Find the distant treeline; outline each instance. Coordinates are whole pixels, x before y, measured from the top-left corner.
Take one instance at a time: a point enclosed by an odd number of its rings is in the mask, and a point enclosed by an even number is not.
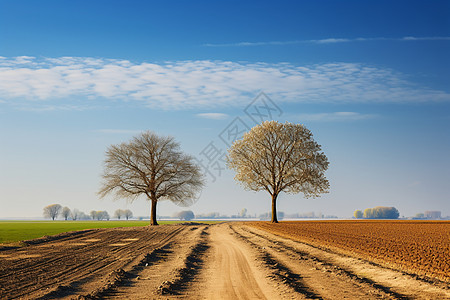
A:
[[[74,220],[72,221],[81,220],[110,220],[110,214],[106,211],[96,211],[92,210],[89,215],[77,209],[72,210],[67,207],[63,207],[59,204],[52,204],[44,207],[43,212],[43,216],[46,218],[50,218],[53,220],[57,219],[58,216],[62,217],[65,220]],[[127,210],[117,209],[114,214],[114,218],[118,219],[125,218],[127,220],[133,217],[133,213],[128,209]]]
[[[363,213],[361,210],[356,210],[354,213],[354,217],[358,219],[363,219],[361,218],[368,219],[398,219],[399,217],[399,211],[394,207],[390,207],[378,206],[374,208],[366,208]]]
[[[246,209],[244,208],[238,214],[229,216],[230,215],[223,215],[217,212],[214,212],[202,214],[196,214],[195,217],[197,219],[231,219],[240,218],[238,219],[247,218],[252,218],[252,219],[256,218],[262,220],[271,220],[271,212],[269,212],[257,215],[258,214],[248,214]],[[287,214],[282,211],[278,211],[277,216],[279,220],[286,219],[306,219],[304,218],[320,219],[324,218],[325,219],[338,218],[337,216],[331,215],[325,215],[321,213],[310,212],[304,213],[297,213]],[[179,213],[172,216],[178,218],[180,217]]]
[[[442,220],[446,219],[450,219],[450,217],[443,217],[441,211],[426,211],[423,213],[419,213],[415,215],[412,219],[425,220],[438,220],[442,219]]]

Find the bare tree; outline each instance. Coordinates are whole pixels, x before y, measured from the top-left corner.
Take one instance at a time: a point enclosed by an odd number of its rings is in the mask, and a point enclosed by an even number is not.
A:
[[[96,211],[92,210],[89,215],[91,215],[89,216],[93,219],[91,220],[95,220],[97,218],[98,212],[99,211]]]
[[[74,219],[74,221],[78,219],[79,219],[80,215],[80,211],[77,209],[73,209],[71,212],[71,217],[73,221]]]
[[[62,208],[61,215],[64,219],[65,220],[67,220],[71,214],[71,210],[67,207],[63,207],[65,208]]]
[[[267,121],[254,127],[239,140],[235,141],[228,151],[228,167],[236,171],[235,178],[247,189],[256,191],[265,190],[272,196],[272,217],[271,221],[277,223],[276,201],[279,194],[283,191],[287,193],[297,193],[301,192],[307,197],[315,197],[328,191],[329,183],[324,174],[329,164],[326,156],[321,150],[321,146],[315,142],[311,132],[302,125],[287,122],[283,124],[275,121]]]
[[[124,214],[124,210],[120,209],[117,209],[114,214],[114,217],[120,220],[120,219]]]
[[[91,217],[83,212],[79,212],[78,215],[77,219],[80,220],[89,220],[90,218]]]
[[[127,209],[123,211],[123,214],[127,221],[128,220],[130,220],[128,219],[133,217],[133,214],[131,210],[129,209]]]
[[[44,206],[43,213],[44,217],[46,218],[50,218],[53,220],[60,214],[62,207],[61,205],[57,204],[53,204],[45,207]]]
[[[180,206],[188,206],[194,202],[198,191],[204,186],[204,180],[199,166],[195,164],[192,157],[182,153],[179,144],[171,137],[161,137],[152,132],[148,131],[133,138],[130,142],[110,146],[106,152],[105,164],[102,187],[99,192],[101,198],[113,192],[117,197],[125,197],[132,201],[143,195],[152,203],[150,213],[151,225],[158,225],[156,218],[156,212],[157,202],[163,200],[169,200]]]
[[[94,211],[94,210],[90,212],[90,215],[93,220],[97,219],[98,221],[106,219],[107,220],[111,219],[107,211]]]

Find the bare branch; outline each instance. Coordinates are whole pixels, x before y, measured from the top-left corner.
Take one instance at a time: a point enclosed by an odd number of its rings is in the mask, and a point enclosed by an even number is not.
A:
[[[99,196],[104,197],[109,194],[113,194],[117,197],[127,198],[132,201],[144,194],[150,200],[155,203],[161,200],[169,200],[178,205],[186,206],[196,201],[197,194],[204,184],[204,180],[199,166],[195,164],[192,157],[184,154],[179,150],[180,146],[172,137],[161,137],[151,132],[145,132],[135,137],[129,142],[111,146],[107,149],[104,170],[102,187],[99,191]],[[151,215],[156,214],[156,203],[152,208]]]
[[[328,191],[329,184],[324,174],[329,164],[326,156],[321,150],[320,145],[315,142],[310,131],[302,125],[289,123],[282,124],[275,121],[268,121],[252,128],[241,140],[235,141],[229,150],[228,161],[228,167],[236,171],[235,179],[239,181],[245,188],[256,191],[265,190],[271,194],[274,202],[279,192],[296,193],[302,192],[307,197],[315,197]]]

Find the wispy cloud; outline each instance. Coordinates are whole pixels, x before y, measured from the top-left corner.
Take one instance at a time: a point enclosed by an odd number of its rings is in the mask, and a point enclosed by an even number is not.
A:
[[[372,119],[378,116],[374,114],[364,114],[356,112],[333,112],[331,113],[320,113],[304,114],[296,115],[296,119],[301,122],[306,121],[331,122],[340,121],[354,121]]]
[[[43,112],[66,111],[84,111],[94,109],[99,107],[94,106],[82,105],[71,105],[67,104],[55,105],[51,105],[39,103],[31,103],[23,104],[25,103],[21,103],[18,105],[13,106],[18,110],[24,111],[39,112]]]
[[[218,44],[210,43],[205,44],[202,46],[211,47],[237,47],[260,46],[279,46],[297,44],[331,44],[342,43],[357,42],[380,41],[450,41],[450,37],[420,37],[406,36],[408,37],[392,38],[379,37],[369,38],[330,38],[322,39],[302,40],[280,41],[245,42],[227,43],[216,43]]]
[[[228,117],[228,115],[223,113],[200,113],[196,115],[199,117],[209,119],[220,120],[227,119]]]
[[[278,45],[286,45],[304,43],[308,41],[294,40],[292,41],[276,41],[256,42],[247,42],[227,43],[220,43],[214,44],[216,43],[209,43],[203,44],[203,46],[210,47],[236,47],[257,46]]]
[[[300,66],[287,63],[272,64],[268,63],[241,63],[225,61],[179,61],[159,63],[137,63],[124,60],[70,57],[51,58],[18,57],[14,58],[0,58],[0,101],[19,107],[37,107],[45,110],[60,109],[85,109],[89,107],[98,107],[100,103],[122,104],[137,103],[153,108],[174,109],[201,108],[206,109],[228,106],[239,106],[262,90],[279,102],[341,102],[346,103],[450,101],[450,94],[444,91],[428,89],[406,81],[403,75],[389,69],[350,63],[319,64],[307,66]]]

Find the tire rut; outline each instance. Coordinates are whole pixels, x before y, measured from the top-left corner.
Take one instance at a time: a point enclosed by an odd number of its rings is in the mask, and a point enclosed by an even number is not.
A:
[[[239,239],[250,245],[253,249],[258,249],[259,254],[259,258],[264,262],[265,266],[269,269],[270,277],[274,279],[279,280],[297,293],[298,293],[306,297],[306,299],[323,299],[320,295],[315,292],[314,289],[306,285],[301,275],[294,272],[288,267],[284,264],[279,261],[272,255],[267,251],[265,251],[265,247],[263,247],[255,243],[245,236],[239,233],[234,227],[230,226],[231,230],[232,230],[234,235]]]
[[[333,274],[337,274],[340,276],[344,276],[353,281],[359,288],[368,289],[377,289],[380,293],[377,297],[391,297],[394,299],[409,299],[409,297],[400,293],[393,291],[391,288],[378,283],[366,277],[358,275],[344,267],[332,263],[314,256],[304,251],[299,250],[284,243],[280,242],[273,242],[266,237],[248,229],[241,228],[242,230],[259,238],[271,244],[270,247],[276,251],[282,251],[287,254],[292,258],[300,257],[304,260],[311,260],[316,266],[317,270],[321,270]]]
[[[98,230],[84,234],[75,234],[73,238],[53,239],[47,243],[37,243],[17,250],[2,251],[2,253],[14,255],[18,253],[40,253],[41,257],[12,261],[5,266],[0,266],[0,272],[4,274],[0,279],[0,298],[8,297],[8,299],[27,297],[46,299],[58,295],[78,294],[92,285],[97,285],[108,273],[137,263],[149,252],[168,243],[186,229],[181,226],[163,226],[151,232],[145,229],[131,230],[118,229],[106,230]],[[78,243],[84,246],[72,246]],[[115,243],[119,246],[110,246]],[[128,239],[128,243],[122,242]]]
[[[102,297],[109,299],[148,299],[150,296],[152,299],[165,298],[175,296],[183,296],[186,292],[190,284],[195,278],[202,267],[204,253],[209,247],[207,240],[207,232],[208,226],[190,227],[183,239],[179,239],[176,244],[171,242],[170,247],[166,247],[154,253],[150,262],[148,260],[141,268],[135,268],[125,273],[124,279],[119,281],[99,294]]]

